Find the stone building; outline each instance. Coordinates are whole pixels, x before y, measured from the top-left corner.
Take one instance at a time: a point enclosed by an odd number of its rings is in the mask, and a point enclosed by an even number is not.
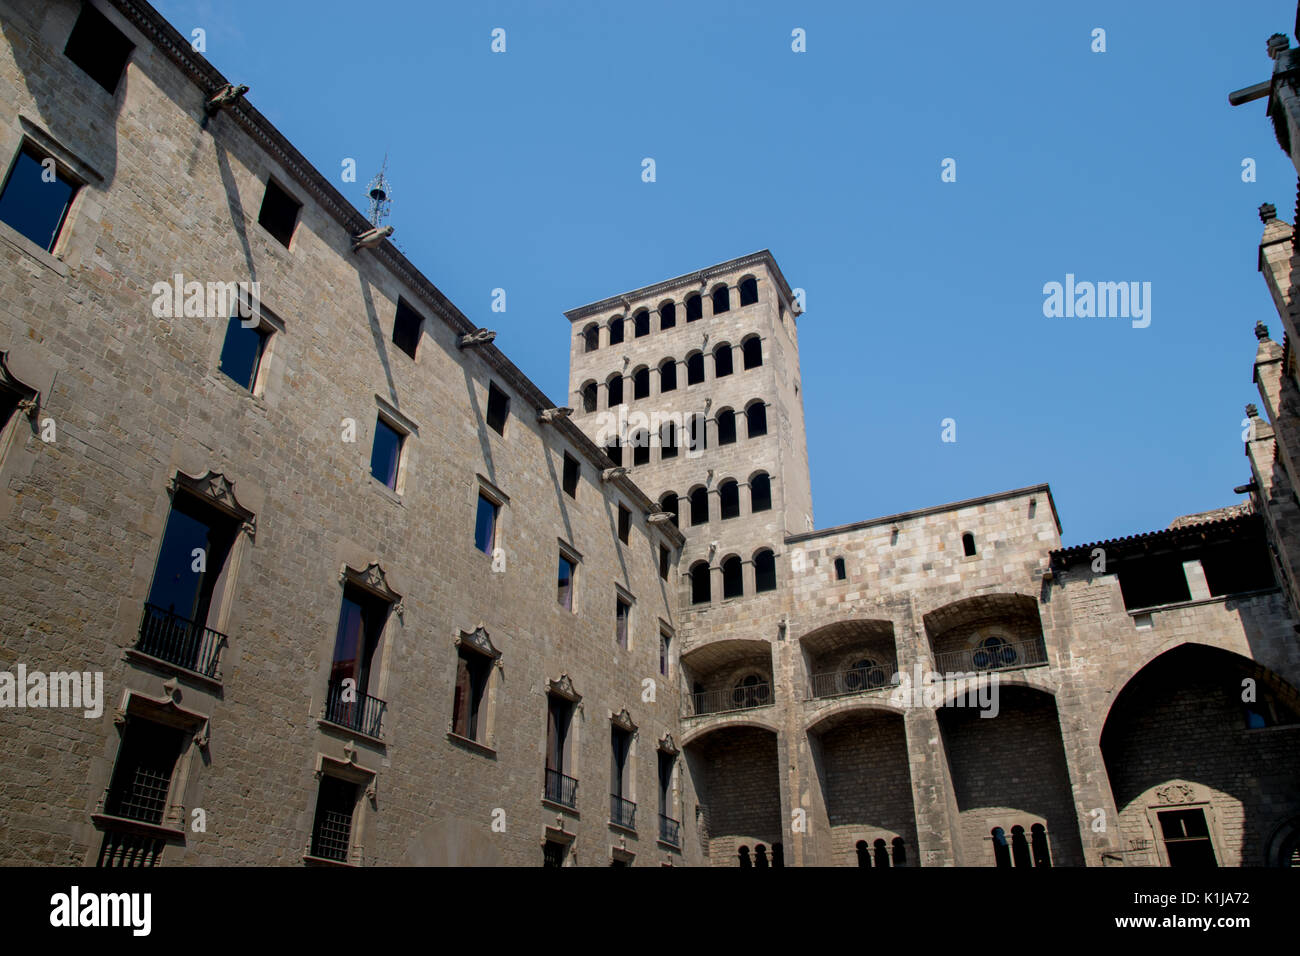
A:
[[[820,530],[814,524],[798,355],[799,298],[766,250],[570,310],[570,397],[554,403],[246,100],[143,0],[61,0],[40,7],[0,0],[0,150],[8,169],[0,193],[0,830],[0,862],[93,865],[748,865],[983,866],[1281,864],[1300,859],[1300,661],[1291,578],[1285,414],[1295,386],[1288,350],[1262,338],[1255,373],[1267,412],[1246,446],[1255,476],[1245,503],[1179,519],[1163,531],[1066,548],[1047,484]],[[1289,228],[1269,217],[1260,264],[1289,323]]]

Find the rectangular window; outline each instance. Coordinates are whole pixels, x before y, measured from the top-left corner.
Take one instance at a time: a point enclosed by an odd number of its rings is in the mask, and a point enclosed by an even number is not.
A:
[[[503,435],[509,412],[509,397],[492,382],[489,389],[487,416],[487,424],[494,430]]]
[[[635,827],[635,803],[631,801],[630,776],[630,750],[632,742],[632,733],[623,728],[611,725],[611,810],[610,821],[617,825],[631,829]]]
[[[357,800],[357,785],[327,774],[321,777],[312,836],[312,856],[339,862],[348,862],[351,843],[353,818]]]
[[[573,702],[556,694],[548,694],[547,735],[544,796],[547,800],[569,807],[576,807],[576,794],[577,780],[570,775],[570,731],[574,707]]]
[[[1118,573],[1124,606],[1128,609],[1150,607],[1190,600],[1190,592],[1180,557],[1176,555],[1158,555],[1125,559],[1118,569]]]
[[[558,561],[557,601],[562,607],[569,611],[573,611],[573,592],[576,564],[561,552]]]
[[[626,650],[629,645],[629,622],[631,606],[622,596],[616,598],[616,642],[618,646]]]
[[[1203,809],[1158,812],[1158,817],[1170,867],[1185,867],[1202,868],[1218,866]]]
[[[132,715],[128,715],[105,804],[106,814],[157,825],[163,823],[172,779],[185,734],[179,729],[163,725]]]
[[[289,247],[297,222],[301,204],[286,192],[273,181],[268,180],[259,213],[258,222],[285,247]]]
[[[661,631],[660,638],[659,673],[663,676],[667,676],[669,672],[671,637],[668,633]]]
[[[628,543],[629,539],[631,519],[631,513],[627,508],[620,504],[618,515],[618,535],[621,542]]]
[[[578,461],[565,452],[563,468],[563,489],[568,496],[576,499],[576,493],[578,488],[580,473],[580,469]]]
[[[484,728],[481,719],[487,686],[492,664],[490,658],[461,646],[458,650],[457,672],[453,710],[453,733],[470,740],[481,741]]]
[[[659,547],[659,575],[663,580],[667,580],[669,576],[670,564],[670,552],[668,548],[661,544]]]
[[[372,476],[392,490],[396,490],[398,482],[398,473],[402,447],[405,436],[378,415],[372,452],[371,471]]]
[[[496,529],[499,512],[499,506],[484,494],[480,493],[478,500],[475,530],[475,545],[477,549],[488,555],[492,555],[496,545]]]
[[[394,324],[392,340],[395,345],[413,360],[416,356],[423,320],[422,316],[409,306],[404,299],[399,299]]]
[[[552,840],[546,840],[544,846],[543,867],[548,868],[559,868],[564,866],[568,848],[567,844]]]
[[[129,39],[99,11],[86,1],[65,46],[64,54],[110,94],[114,93],[133,47]]]
[[[51,253],[55,248],[73,198],[80,184],[69,177],[50,157],[29,144],[24,144],[15,159],[0,195],[0,219],[38,246]],[[48,181],[45,169],[53,163],[54,180]]]
[[[252,319],[244,320],[237,311],[229,320],[218,368],[230,379],[251,392],[254,386],[270,333],[258,324],[248,327]]]

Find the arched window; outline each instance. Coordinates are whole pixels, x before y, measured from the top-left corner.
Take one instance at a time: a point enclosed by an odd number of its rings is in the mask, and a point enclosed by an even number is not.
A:
[[[686,298],[686,322],[697,321],[703,317],[702,304],[702,297],[697,293],[693,293]]]
[[[836,557],[834,560],[834,574],[836,580],[846,580],[846,565],[843,557]]]
[[[784,868],[783,844],[778,841],[772,845],[771,855],[773,868]]]
[[[766,435],[767,431],[766,408],[764,403],[759,399],[746,408],[747,424],[747,434],[749,438],[753,438]]]
[[[687,386],[704,383],[705,378],[705,373],[704,358],[702,352],[694,352],[688,355],[686,362],[687,372]]]
[[[754,277],[745,277],[739,282],[740,304],[741,307],[754,304],[758,301],[758,291],[757,282]]]
[[[675,492],[669,490],[661,498],[659,504],[661,510],[668,513],[672,516],[672,521],[675,527],[679,525],[679,509],[678,498]]]
[[[599,349],[599,327],[596,323],[591,323],[584,329],[583,334],[586,352],[592,352]]]
[[[762,343],[759,336],[754,335],[742,340],[743,368],[747,370],[759,367],[763,365],[762,350]]]
[[[1032,866],[1030,850],[1023,826],[1016,825],[1012,829],[1011,850],[1015,868]]]
[[[671,421],[665,421],[660,428],[661,460],[675,458],[678,453],[677,429],[675,423]]]
[[[715,379],[731,375],[733,371],[733,362],[732,349],[729,343],[721,343],[714,348],[713,353],[715,365]]]
[[[723,580],[723,599],[739,597],[743,595],[743,565],[739,556],[732,555],[724,559],[721,565]]]
[[[659,366],[660,382],[660,393],[672,391],[677,388],[677,365],[675,359],[669,358],[662,361]]]
[[[610,345],[618,344],[624,342],[624,318],[621,316],[617,316],[609,321],[609,341]]]
[[[1034,824],[1031,828],[1031,835],[1032,853],[1035,867],[1051,867],[1051,860],[1044,824]]]
[[[859,840],[856,844],[856,850],[857,862],[859,867],[870,867],[871,854],[868,846],[865,840]]]
[[[967,532],[962,535],[962,543],[965,556],[972,556],[976,555],[976,547],[973,533]]]
[[[889,867],[889,856],[887,846],[884,839],[876,839],[873,845],[875,866],[878,868],[884,867],[885,868]]]
[[[740,513],[739,492],[739,484],[734,480],[726,480],[721,483],[719,487],[720,517],[724,520],[739,517]]]
[[[733,688],[733,704],[741,708],[747,708],[759,706],[768,703],[770,699],[771,691],[769,684],[760,675],[751,674],[738,681]]]
[[[746,845],[741,845],[738,850],[739,866],[743,868],[748,868],[752,867],[749,854],[749,849]]]
[[[687,431],[687,447],[692,453],[701,451],[707,448],[707,417],[702,413],[695,413],[690,416],[690,421],[685,424]]]
[[[994,827],[991,832],[996,866],[1010,868],[1012,864],[1010,851],[1005,832],[1002,827]]]
[[[720,446],[736,442],[735,411],[727,407],[718,411],[715,420],[717,431],[717,441]]]
[[[634,337],[638,338],[646,336],[650,333],[650,319],[648,310],[642,309],[635,313],[633,317],[634,333]]]
[[[730,305],[729,288],[724,284],[716,287],[712,292],[713,313],[716,315],[729,311]]]
[[[583,386],[582,391],[583,408],[584,412],[595,412],[597,409],[598,393],[598,385],[594,382],[590,382]]]
[[[892,841],[892,860],[894,868],[906,865],[906,852],[904,840],[900,837],[895,837]]]
[[[615,408],[623,403],[623,379],[621,375],[616,374],[608,379],[607,384],[607,408]]]
[[[633,466],[650,464],[650,442],[648,430],[638,429],[629,436],[629,443],[633,449]]]
[[[763,592],[775,590],[776,586],[776,578],[774,552],[769,549],[762,549],[754,554],[755,586],[756,592]]]
[[[758,472],[750,478],[749,482],[751,495],[751,512],[756,512],[768,510],[772,507],[770,479],[766,473]]]
[[[676,306],[672,301],[667,301],[659,305],[660,327],[661,331],[673,328],[676,324]]]
[[[692,604],[698,604],[709,603],[711,599],[710,569],[706,561],[698,561],[690,568],[691,592],[691,598]]]
[[[633,399],[639,399],[649,398],[650,394],[650,370],[646,367],[642,366],[634,370],[632,377],[633,385]]]
[[[769,865],[766,848],[763,844],[756,844],[755,849],[755,868],[768,868]]]
[[[694,526],[708,523],[709,518],[708,511],[708,490],[703,487],[698,487],[691,491],[689,496],[691,515],[691,525]]]
[[[622,452],[618,436],[613,436],[607,443],[605,450],[607,456],[614,466],[622,466]]]

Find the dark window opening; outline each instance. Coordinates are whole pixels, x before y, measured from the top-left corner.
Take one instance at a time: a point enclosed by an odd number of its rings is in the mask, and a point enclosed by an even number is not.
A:
[[[661,427],[660,437],[661,451],[661,459],[668,459],[675,458],[678,453],[676,424],[670,421],[664,423]]]
[[[488,426],[503,436],[509,413],[510,400],[507,394],[493,383],[490,382],[486,418]]]
[[[610,816],[613,822],[631,827],[630,819],[617,811],[626,809],[618,806],[617,801],[628,800],[629,788],[630,751],[632,740],[632,733],[618,726],[611,726],[611,796],[615,798],[614,813]]]
[[[1181,559],[1175,555],[1160,555],[1156,556],[1126,559],[1118,569],[1118,573],[1123,599],[1126,609],[1142,608],[1191,600],[1190,593]]]
[[[543,857],[543,868],[559,868],[564,866],[567,853],[567,844],[547,839],[544,844]]]
[[[592,352],[598,350],[600,346],[599,339],[599,327],[594,324],[589,324],[583,332],[584,348],[585,352]]]
[[[638,338],[646,336],[650,333],[650,320],[648,311],[642,310],[633,315],[634,333],[634,337]]]
[[[740,301],[740,306],[745,306],[757,303],[758,299],[758,288],[756,279],[751,276],[741,280],[739,285]]]
[[[675,360],[671,359],[667,359],[659,365],[660,381],[660,392],[663,393],[675,390],[677,386],[677,368]]]
[[[371,475],[392,490],[396,490],[401,449],[405,437],[381,417],[377,418],[375,437],[372,450]]]
[[[89,3],[84,4],[65,47],[64,54],[110,94],[114,93],[133,47],[131,41],[99,11]]]
[[[834,574],[836,580],[846,580],[846,565],[843,557],[837,557],[834,561]]]
[[[876,868],[888,868],[890,864],[889,856],[887,846],[885,840],[878,838],[873,842],[873,855]]]
[[[1002,827],[996,827],[991,832],[996,866],[1000,868],[1010,868],[1012,865],[1010,849],[1005,832]]]
[[[696,413],[691,416],[687,438],[689,450],[693,452],[707,448],[707,436],[706,431],[707,419],[703,413]]]
[[[416,357],[423,320],[422,316],[409,306],[404,299],[399,299],[395,317],[392,339],[397,348],[413,359]]]
[[[633,395],[634,399],[642,399],[650,397],[650,373],[648,368],[641,367],[634,372],[632,377],[633,385]]]
[[[750,478],[751,504],[751,512],[769,510],[772,505],[770,479],[766,473],[760,473]]]
[[[480,551],[489,555],[493,553],[496,543],[496,529],[499,512],[499,505],[481,492],[478,497],[475,528],[475,547]]]
[[[331,704],[337,703],[343,710],[355,707],[360,708],[369,689],[375,653],[379,645],[390,608],[389,602],[350,583],[344,589],[337,629],[330,676]],[[331,706],[330,719],[351,726],[353,721],[338,718]],[[345,693],[344,680],[353,681],[350,689],[356,693]]]
[[[174,496],[163,534],[149,593],[145,628],[138,648],[145,653],[166,659],[189,669],[201,669],[202,639],[216,582],[226,564],[238,530],[236,521],[188,494],[178,491]]]
[[[719,287],[712,292],[713,313],[716,315],[729,311],[730,305],[729,289],[725,285]]]
[[[723,409],[718,412],[716,417],[717,441],[720,446],[735,443],[737,439],[735,412],[731,409]]]
[[[607,383],[608,396],[607,403],[607,408],[615,408],[623,403],[623,380],[622,376],[614,376],[609,379]]]
[[[648,431],[638,429],[631,437],[631,443],[633,447],[633,465],[649,465],[651,458],[651,445]]]
[[[457,672],[453,706],[452,732],[464,738],[477,741],[483,739],[481,716],[493,660],[486,656],[462,646],[458,648]]]
[[[55,163],[54,181],[46,183],[43,162],[49,157],[25,143],[15,159],[0,195],[0,219],[35,244],[49,252],[55,248],[78,184],[66,176]]]
[[[566,495],[572,498],[576,498],[580,475],[580,467],[578,461],[566,452],[563,459],[563,489]]]
[[[258,222],[278,241],[288,249],[297,223],[301,204],[281,188],[273,181],[268,180],[259,213]]]
[[[1031,828],[1031,841],[1034,867],[1048,867],[1052,866],[1045,828],[1043,824],[1034,824]]]
[[[1017,825],[1012,828],[1011,850],[1014,866],[1018,868],[1032,866],[1030,848],[1022,826]]]
[[[583,411],[588,413],[597,411],[598,393],[598,387],[596,383],[589,383],[582,388]]]
[[[660,327],[661,331],[675,327],[676,323],[676,307],[674,303],[670,302],[666,302],[659,307]]]
[[[690,355],[686,360],[687,374],[687,386],[704,383],[705,378],[705,373],[704,358],[702,353],[697,352]]]
[[[740,517],[739,484],[734,481],[725,481],[719,487],[720,516],[723,520]]]
[[[620,504],[618,512],[618,535],[621,542],[628,543],[629,539],[631,523],[631,511],[624,506]]]
[[[1231,543],[1208,547],[1201,556],[1201,562],[1211,596],[1218,596],[1276,587],[1272,561],[1264,540]]]
[[[703,317],[702,304],[702,297],[698,294],[692,294],[685,299],[687,312],[686,319],[687,322],[697,321]]]
[[[865,840],[858,840],[855,846],[857,865],[861,868],[869,868],[871,865],[871,856],[870,849]]]
[[[976,556],[976,547],[973,534],[967,532],[962,535],[962,543],[965,556]]]
[[[672,522],[674,526],[679,526],[679,508],[677,495],[674,492],[670,491],[663,495],[660,501],[660,507],[662,511],[669,513],[672,517]]]
[[[245,320],[237,312],[230,317],[219,363],[221,372],[245,389],[252,392],[269,334],[256,324],[250,328],[246,323],[253,319]]]
[[[743,565],[739,557],[731,556],[723,561],[721,566],[723,579],[723,598],[728,599],[743,596]]]
[[[622,449],[618,437],[614,436],[609,441],[605,449],[606,456],[615,467],[622,465]]]
[[[338,862],[346,862],[350,851],[352,827],[357,795],[357,785],[327,774],[321,777],[313,828],[311,852],[313,856]]]
[[[624,339],[624,321],[622,317],[617,317],[609,322],[609,342],[611,345],[623,343]]]
[[[561,607],[569,611],[573,611],[573,591],[576,563],[561,553],[558,559],[557,584],[557,600]]]
[[[727,377],[733,373],[733,362],[732,349],[729,344],[723,343],[715,348],[713,353],[715,365],[715,378]]]
[[[766,409],[764,403],[760,401],[752,404],[746,409],[747,423],[747,432],[749,439],[765,435],[767,431]]]
[[[901,837],[897,837],[892,840],[892,861],[894,867],[906,866],[906,850],[904,841]]]
[[[776,586],[776,576],[774,552],[765,548],[754,555],[754,565],[756,582],[755,586],[756,592],[763,592],[775,590]]]
[[[104,809],[107,814],[153,824],[161,824],[166,813],[169,790],[176,763],[180,755],[184,734],[181,730],[128,714]]]
[[[705,524],[709,521],[708,493],[707,489],[701,487],[690,491],[691,526]]]
[[[1170,867],[1209,868],[1218,866],[1203,809],[1186,810],[1158,812],[1158,817]]]
[[[659,545],[659,576],[664,580],[668,580],[670,565],[670,551],[665,545]]]
[[[743,369],[748,370],[759,367],[763,364],[761,339],[757,336],[752,336],[742,342]]]
[[[693,604],[708,603],[711,599],[710,567],[704,562],[698,562],[690,568],[691,590],[691,600]]]

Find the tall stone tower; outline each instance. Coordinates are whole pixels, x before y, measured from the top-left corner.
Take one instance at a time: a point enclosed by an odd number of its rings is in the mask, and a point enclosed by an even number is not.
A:
[[[775,557],[785,536],[812,528],[812,505],[800,380],[795,297],[771,254],[766,250],[566,311],[572,326],[569,389],[576,422],[666,511],[676,514],[687,543],[680,558],[682,606],[713,604],[776,589]]]

